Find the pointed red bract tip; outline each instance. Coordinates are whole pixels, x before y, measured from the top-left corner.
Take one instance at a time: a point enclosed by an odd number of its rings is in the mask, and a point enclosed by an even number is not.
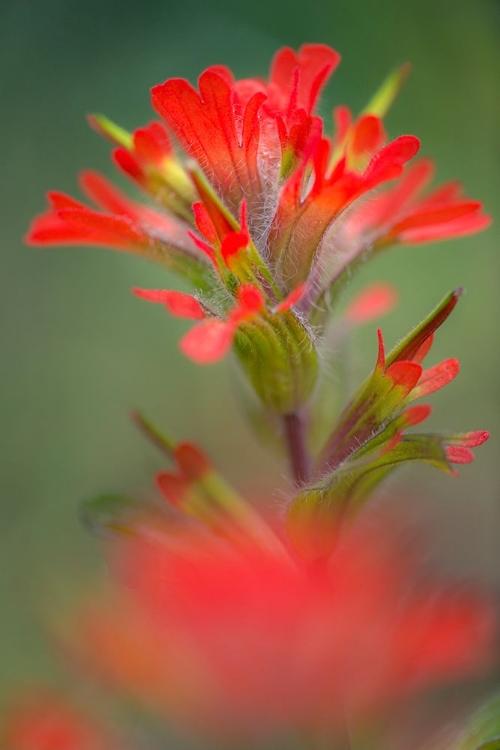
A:
[[[378,344],[378,354],[377,358],[376,369],[381,369],[383,372],[385,369],[385,346],[382,331],[379,327],[377,330]]]

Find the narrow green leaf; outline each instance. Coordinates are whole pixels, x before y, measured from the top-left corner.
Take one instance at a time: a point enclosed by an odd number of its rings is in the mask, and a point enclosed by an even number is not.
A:
[[[88,116],[89,125],[100,134],[109,139],[114,143],[129,150],[132,148],[133,144],[132,134],[113,122],[103,114],[93,114]]]
[[[381,86],[363,110],[362,114],[370,114],[375,115],[381,118],[385,116],[399,94],[411,70],[411,63],[406,63],[390,73]]]

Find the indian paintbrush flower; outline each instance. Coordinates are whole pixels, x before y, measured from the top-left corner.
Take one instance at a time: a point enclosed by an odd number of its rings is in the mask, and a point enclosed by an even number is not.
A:
[[[460,368],[454,357],[424,369],[434,335],[456,306],[461,290],[452,292],[388,354],[380,329],[375,368],[345,406],[331,417],[332,330],[345,338],[352,327],[385,314],[395,305],[395,290],[381,283],[367,289],[339,316],[336,304],[348,278],[361,262],[393,245],[407,245],[465,235],[485,228],[490,223],[479,202],[464,197],[454,181],[424,193],[435,170],[429,158],[414,161],[421,144],[413,134],[389,139],[382,121],[408,74],[408,65],[394,71],[358,117],[343,105],[333,110],[333,135],[315,110],[323,87],[341,58],[327,45],[309,45],[277,52],[267,79],[236,79],[225,66],[212,66],[201,74],[197,89],[184,79],[170,79],[152,89],[152,105],[161,119],[129,132],[102,115],[91,115],[90,126],[113,143],[113,163],[145,194],[147,203],[133,201],[98,172],[84,171],[79,185],[93,207],[56,191],[48,194],[50,209],[34,220],[26,240],[35,245],[73,244],[106,246],[159,262],[190,284],[191,291],[134,288],[133,294],[193,323],[180,342],[181,351],[198,365],[212,364],[233,351],[252,387],[264,421],[289,456],[292,478],[285,521],[271,523],[225,480],[199,446],[170,439],[138,413],[134,421],[173,465],[157,473],[156,487],[165,503],[146,505],[114,494],[88,502],[82,515],[88,526],[115,540],[114,568],[131,591],[114,590],[108,603],[82,613],[70,648],[86,666],[154,710],[224,737],[253,738],[270,730],[302,729],[316,736],[327,728],[339,742],[347,721],[361,722],[420,687],[470,674],[488,661],[494,627],[491,607],[480,595],[446,593],[430,585],[416,586],[413,561],[393,545],[385,530],[366,531],[354,518],[378,483],[400,464],[420,460],[454,475],[453,466],[473,460],[472,449],[489,438],[486,431],[445,434],[412,432],[430,413],[430,405],[413,403],[451,383]],[[328,423],[320,440],[312,439],[320,422]]]
[[[431,174],[430,161],[405,171],[405,165],[419,151],[419,139],[409,134],[388,142],[382,119],[406,76],[407,68],[395,72],[357,120],[345,106],[335,109],[335,134],[329,138],[315,109],[323,85],[340,61],[338,53],[324,45],[305,45],[296,53],[287,47],[276,54],[268,80],[250,79],[236,81],[224,66],[209,67],[200,77],[198,91],[183,79],[172,79],[152,89],[152,104],[168,126],[156,121],[129,133],[99,114],[90,118],[91,125],[115,144],[113,155],[116,165],[156,202],[154,208],[131,201],[100,175],[86,171],[81,178],[82,188],[100,210],[96,210],[58,193],[49,193],[50,211],[34,221],[27,240],[34,244],[99,244],[135,253],[163,263],[195,285],[195,302],[171,293],[165,297],[167,309],[174,314],[204,321],[182,340],[181,351],[198,363],[214,362],[233,348],[266,408],[284,415],[300,410],[308,401],[316,383],[322,331],[330,315],[330,302],[344,276],[360,257],[385,245],[459,234],[484,228],[489,220],[480,211],[480,203],[459,198],[456,186],[447,186],[418,203],[416,196]],[[396,185],[387,192],[377,194],[374,206],[358,201],[389,181]],[[177,155],[171,142],[174,135],[185,156]]]

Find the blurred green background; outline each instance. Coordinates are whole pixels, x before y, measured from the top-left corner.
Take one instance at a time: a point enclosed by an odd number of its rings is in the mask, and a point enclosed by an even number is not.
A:
[[[194,79],[209,63],[226,63],[240,76],[265,75],[272,54],[279,46],[314,41],[328,42],[343,54],[343,62],[322,99],[323,114],[342,101],[359,110],[391,68],[409,59],[414,65],[412,76],[387,122],[391,136],[410,131],[422,139],[422,152],[436,158],[439,180],[456,178],[494,214],[499,193],[500,73],[500,4],[495,0],[377,0],[252,0],[248,2],[85,0],[2,0],[0,34],[2,105],[1,131],[2,285],[2,495],[0,511],[0,693],[16,682],[58,673],[42,624],[51,607],[70,598],[100,565],[99,547],[83,530],[76,515],[80,500],[107,490],[152,492],[151,477],[161,463],[130,424],[128,413],[138,405],[177,435],[201,440],[231,479],[257,496],[281,481],[284,466],[274,462],[246,429],[234,397],[230,372],[224,364],[201,370],[181,357],[175,345],[184,326],[131,296],[130,286],[170,286],[173,282],[163,270],[126,256],[93,249],[36,249],[24,247],[21,239],[32,216],[43,209],[45,190],[53,188],[76,194],[76,170],[91,166],[112,175],[107,146],[85,125],[84,114],[100,111],[130,129],[150,119],[149,87],[174,75]],[[401,287],[401,308],[383,323],[388,343],[405,333],[451,288],[464,284],[467,294],[438,338],[434,358],[457,355],[463,364],[460,379],[438,396],[434,425],[447,429],[490,429],[494,436],[457,481],[423,468],[400,473],[398,504],[413,514],[418,507],[435,530],[433,555],[455,569],[500,583],[498,539],[500,529],[499,476],[500,405],[499,400],[499,223],[484,234],[451,242],[396,251],[363,270],[352,291],[369,279],[389,278]],[[357,360],[361,377],[374,362],[374,330],[360,332]]]

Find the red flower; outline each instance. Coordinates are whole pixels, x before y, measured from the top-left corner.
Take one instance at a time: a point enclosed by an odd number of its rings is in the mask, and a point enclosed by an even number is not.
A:
[[[410,693],[433,684],[470,675],[487,665],[493,630],[492,611],[484,599],[470,591],[443,591],[427,583],[415,584],[415,561],[406,544],[404,550],[380,528],[353,529],[341,542],[323,569],[306,571],[286,554],[228,542],[195,529],[170,528],[159,534],[158,525],[153,538],[125,542],[118,559],[118,572],[131,593],[78,615],[79,655],[101,678],[181,722],[221,735],[254,737],[276,729],[340,727],[344,711],[354,725],[402,701]]]
[[[364,252],[397,242],[414,242],[477,231],[489,223],[478,202],[460,198],[455,183],[419,200],[419,189],[429,178],[429,161],[405,171],[406,165],[419,150],[419,139],[409,134],[388,142],[381,119],[406,75],[400,70],[357,120],[343,105],[335,110],[336,133],[332,139],[324,134],[322,119],[314,112],[322,88],[341,58],[326,45],[304,45],[297,53],[287,47],[276,54],[267,81],[256,79],[235,80],[227,68],[215,65],[201,74],[197,91],[185,79],[172,79],[152,89],[152,103],[168,127],[156,121],[129,133],[102,116],[91,116],[91,125],[115,144],[114,162],[160,204],[157,211],[130,202],[109,185],[89,185],[84,175],[84,188],[105,212],[94,211],[60,194],[51,194],[52,210],[34,222],[27,241],[37,244],[105,244],[165,262],[218,302],[224,292],[235,297],[238,286],[250,283],[258,289],[270,307],[280,304],[300,282],[308,286],[299,308],[314,317],[314,324],[323,324],[331,310],[324,300]],[[388,181],[398,180],[390,190],[359,208],[355,202]],[[199,163],[184,162],[173,151],[170,133],[174,134],[185,154]],[[218,326],[221,340],[229,329]],[[212,337],[215,326],[203,328]]]

